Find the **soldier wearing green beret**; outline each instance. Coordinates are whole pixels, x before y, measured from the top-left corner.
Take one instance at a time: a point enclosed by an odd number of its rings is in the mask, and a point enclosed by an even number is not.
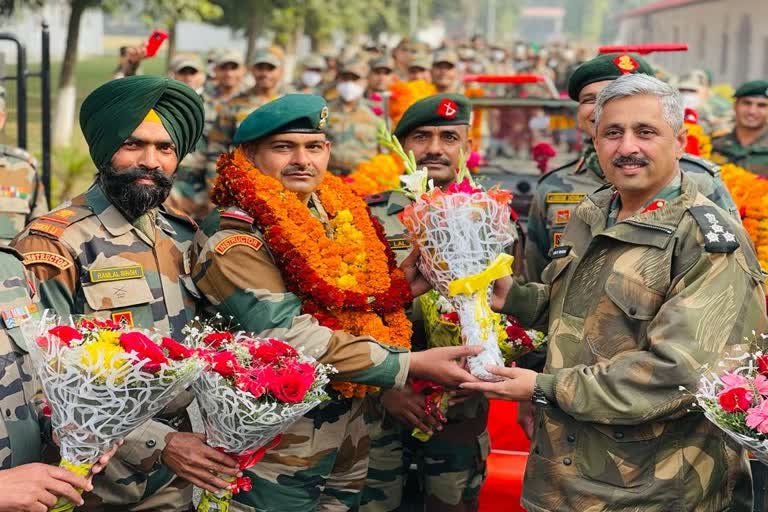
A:
[[[333,144],[329,169],[336,174],[347,174],[355,169],[357,165],[374,157],[377,153],[377,130],[381,120],[373,111],[367,100],[363,97],[367,86],[368,65],[360,60],[352,60],[342,64],[336,84],[337,97],[329,101],[328,106],[330,111],[326,133]]]
[[[625,74],[644,74],[653,76],[653,68],[642,58],[636,55],[615,53],[601,55],[579,66],[568,80],[568,93],[571,99],[578,102],[577,118],[579,127],[587,135],[581,155],[575,160],[542,176],[535,191],[528,219],[528,240],[526,246],[526,279],[531,282],[540,282],[541,273],[550,261],[549,252],[551,248],[556,247],[574,210],[584,197],[606,184],[605,177],[597,158],[592,141],[594,134],[594,107],[597,94],[612,81]],[[688,173],[704,195],[738,219],[738,213],[731,197],[719,176],[719,168],[710,162],[686,153],[680,160],[680,167]]]
[[[386,390],[378,398],[370,397],[366,406],[371,442],[369,473],[363,493],[362,512],[387,512],[399,510],[402,501],[403,479],[412,460],[417,462],[425,490],[424,503],[426,511],[472,511],[477,509],[479,491],[485,479],[489,442],[487,431],[488,402],[482,395],[461,393],[451,396],[452,403],[446,413],[447,422],[443,424],[435,417],[424,412],[424,396],[407,388],[402,390]],[[471,106],[468,98],[459,94],[439,94],[417,101],[404,113],[394,132],[406,152],[413,151],[418,166],[427,168],[429,178],[439,187],[445,187],[454,181],[461,153],[468,154],[471,143],[469,132]],[[410,200],[398,191],[368,197],[373,212],[383,223],[387,237],[400,261],[411,251],[403,226],[398,217]],[[461,342],[456,327],[439,324],[426,324],[422,308],[425,300],[435,300],[431,295],[416,299],[410,316],[414,327],[412,350],[424,349],[439,340],[444,343]],[[410,435],[414,428],[431,433],[431,437],[423,443]]]
[[[712,142],[713,152],[713,160],[720,164],[731,163],[745,168],[761,176],[768,176],[768,80],[755,80],[743,84],[736,90],[734,97],[735,127],[731,133],[713,138]]]
[[[237,326],[258,336],[277,337],[303,349],[321,362],[334,365],[338,371],[331,379],[391,388],[402,388],[409,375],[435,380],[453,386],[472,377],[457,366],[454,359],[471,349],[451,347],[416,353],[379,343],[371,336],[351,334],[319,325],[315,317],[302,311],[308,299],[324,307],[320,298],[306,297],[301,290],[288,290],[292,270],[284,266],[279,248],[266,235],[275,222],[254,218],[240,204],[216,208],[201,225],[189,254],[194,282],[206,301],[211,314],[215,311],[233,319]],[[289,428],[276,448],[269,450],[259,463],[247,471],[253,482],[253,490],[235,495],[235,510],[263,510],[288,512],[357,510],[367,470],[369,438],[363,415],[361,398],[345,398],[331,390],[334,398],[320,405]],[[320,96],[290,94],[256,109],[238,128],[233,141],[251,165],[295,195],[331,236],[334,232],[333,220],[317,192],[326,175],[331,148],[324,131],[329,110]]]
[[[7,246],[14,237],[20,233],[28,222],[48,211],[48,207],[43,184],[37,172],[37,162],[35,158],[23,149],[0,143],[0,245]],[[0,131],[4,127],[6,119],[5,89],[0,85]]]

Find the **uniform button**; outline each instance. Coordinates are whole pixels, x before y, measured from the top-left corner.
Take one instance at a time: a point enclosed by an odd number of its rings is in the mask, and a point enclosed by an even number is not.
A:
[[[567,466],[570,466],[572,463],[572,459],[567,457],[563,459],[563,464]]]
[[[575,442],[576,438],[575,435],[571,434],[570,433],[567,437],[567,441],[571,443]]]
[[[153,439],[148,439],[145,444],[149,448],[154,448],[156,445],[156,441]]]
[[[635,315],[637,312],[637,308],[633,306],[629,308],[629,314],[631,315]]]
[[[618,431],[614,433],[614,436],[615,438],[620,440],[624,438],[624,433],[620,431]]]

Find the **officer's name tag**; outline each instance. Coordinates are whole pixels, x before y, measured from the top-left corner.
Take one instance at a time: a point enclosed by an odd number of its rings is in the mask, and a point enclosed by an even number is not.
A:
[[[545,202],[548,204],[578,204],[586,197],[587,193],[549,193],[546,195]]]
[[[560,247],[555,247],[550,250],[550,258],[554,259],[566,257],[570,252],[572,246],[558,246]]]
[[[144,274],[143,267],[140,265],[130,265],[132,266],[106,268],[89,270],[90,279],[92,283],[106,282],[119,280],[143,278]]]
[[[398,236],[393,236],[387,238],[389,245],[392,250],[405,250],[410,249],[411,246],[409,240],[403,235]]]

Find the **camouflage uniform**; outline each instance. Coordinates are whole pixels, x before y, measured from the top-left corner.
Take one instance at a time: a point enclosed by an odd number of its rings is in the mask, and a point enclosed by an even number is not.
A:
[[[12,249],[0,246],[0,301],[2,301],[2,328],[0,332],[0,353],[3,364],[0,373],[0,385],[3,391],[0,401],[0,408],[3,412],[0,422],[0,470],[40,461],[42,453],[42,438],[41,389],[26,351],[26,346],[18,323],[25,319],[39,316],[38,301],[21,261],[21,256]]]
[[[525,327],[549,319],[549,342],[546,366],[536,381],[551,405],[536,409],[534,434],[523,487],[523,507],[532,512],[565,510],[662,512],[672,510],[751,511],[751,479],[745,450],[733,443],[700,413],[691,411],[693,398],[689,390],[696,390],[703,366],[714,366],[726,352],[737,355],[746,348],[745,340],[766,329],[764,278],[745,230],[699,192],[688,174],[682,174],[680,195],[653,211],[637,214],[606,229],[614,189],[605,189],[590,196],[576,208],[550,264],[543,273],[543,283],[513,284],[502,311],[516,315]]]
[[[276,337],[303,348],[306,353],[324,363],[333,364],[339,371],[333,378],[390,388],[404,386],[409,364],[409,351],[380,345],[368,337],[353,337],[346,333],[321,327],[311,315],[301,314],[301,301],[295,294],[287,291],[281,272],[274,261],[262,234],[253,224],[253,219],[239,208],[214,209],[199,229],[189,253],[194,283],[208,302],[211,310],[233,318],[240,328],[260,336]],[[253,491],[237,493],[233,510],[288,512],[356,510],[367,469],[369,440],[362,413],[362,399],[334,399],[323,404],[305,416],[287,431],[278,447],[269,451],[259,464],[247,471],[253,480]],[[315,214],[322,208],[314,195],[311,204]]]
[[[742,146],[734,132],[729,133],[712,139],[712,160],[720,164],[733,163],[761,176],[768,176],[768,128],[766,128],[758,138],[751,144],[747,146]]]
[[[528,218],[528,242],[525,247],[526,271],[526,280],[530,282],[541,282],[541,272],[551,260],[548,255],[550,248],[558,245],[567,223],[578,205],[585,197],[606,184],[605,177],[598,161],[596,152],[591,139],[587,139],[580,158],[548,173],[541,177],[535,191]],[[740,218],[736,207],[729,193],[719,175],[719,167],[706,160],[685,153],[679,165],[694,181],[700,192],[719,206],[730,213],[736,219]]]
[[[489,406],[488,400],[480,393],[463,403],[449,408],[446,415],[449,421],[427,441],[422,442],[411,436],[411,430],[387,414],[378,397],[369,397],[365,406],[371,441],[368,476],[364,490],[361,512],[388,512],[398,510],[401,505],[405,475],[412,462],[416,462],[423,477],[425,511],[442,512],[477,510],[479,493],[486,476],[486,460],[490,451],[489,437],[486,429]],[[372,212],[383,224],[388,240],[400,263],[411,251],[404,227],[397,216],[411,202],[401,193],[393,192],[367,197]],[[410,316],[414,324],[413,350],[427,349],[427,338],[420,303],[417,299]]]
[[[28,222],[48,211],[48,207],[42,182],[39,178],[36,170],[37,164],[34,158],[28,153],[22,149],[4,145],[0,145],[0,245],[7,246],[13,238],[22,231]]]
[[[348,112],[344,111],[341,99],[335,99],[328,103],[329,112],[328,123],[326,130],[329,139],[333,144],[331,155],[328,168],[336,174],[346,174],[354,170],[357,165],[364,161],[369,160],[377,154],[377,129],[382,121],[371,109],[368,105],[367,100],[359,99],[354,109]]]
[[[183,326],[195,316],[196,310],[193,296],[184,285],[186,274],[183,256],[193,237],[195,225],[189,218],[171,213],[162,207],[144,215],[132,224],[111,204],[99,185],[94,184],[87,192],[32,222],[13,244],[24,256],[24,263],[40,280],[41,306],[54,309],[58,314],[84,314],[121,321],[143,328],[156,328],[180,339]],[[174,511],[183,509],[191,504],[192,488],[188,482],[177,479],[159,460],[167,435],[178,430],[192,431],[186,409],[192,398],[191,393],[183,393],[156,418],[129,435],[104,472],[94,479],[95,491],[85,496],[87,506],[95,510],[137,510]]]

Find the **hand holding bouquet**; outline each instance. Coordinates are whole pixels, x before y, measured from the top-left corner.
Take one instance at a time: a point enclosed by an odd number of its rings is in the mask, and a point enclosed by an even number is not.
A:
[[[324,389],[332,368],[302,354],[290,345],[280,340],[255,338],[243,333],[234,334],[216,331],[209,327],[187,329],[187,344],[207,362],[206,368],[192,387],[199,403],[206,434],[207,444],[238,460],[241,471],[256,465],[268,449],[278,444],[282,433],[301,417],[328,397]],[[245,476],[238,479],[223,477],[233,482],[230,488],[215,494],[205,490],[197,511],[227,511],[233,494],[251,489],[250,479]]]
[[[58,436],[62,457],[60,466],[86,477],[95,462],[112,446],[161,410],[197,378],[202,368],[201,361],[174,356],[175,342],[158,334],[138,329],[124,329],[113,322],[84,318],[59,318],[46,311],[40,323],[30,321],[22,324],[33,365],[41,383],[51,414],[53,433]],[[75,507],[67,500],[59,500],[52,510],[57,512],[71,510]]]

